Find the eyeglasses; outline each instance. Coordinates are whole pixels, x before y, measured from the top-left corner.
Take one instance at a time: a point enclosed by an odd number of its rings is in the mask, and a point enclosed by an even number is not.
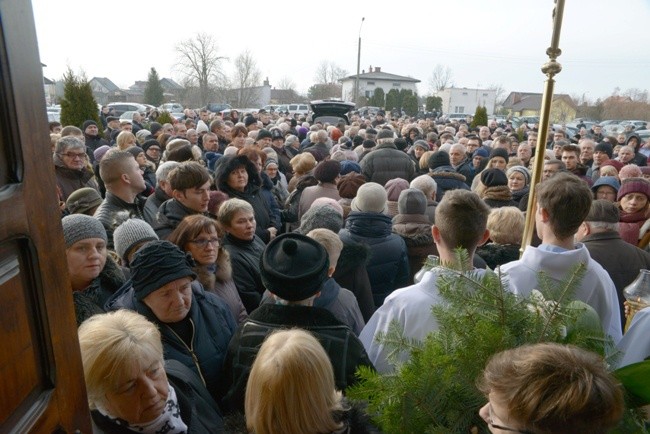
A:
[[[87,159],[88,157],[89,156],[85,153],[73,153],[67,152],[69,153],[60,153],[59,155],[66,157],[70,159]]]
[[[493,411],[491,403],[488,403],[488,409],[489,415],[487,420],[487,424],[493,428],[498,429],[503,431],[512,432],[523,434],[533,434],[532,432],[528,431],[524,431],[504,426],[498,425],[493,423]]]
[[[218,247],[220,243],[218,238],[210,238],[206,239],[204,238],[202,239],[198,239],[190,241],[192,243],[196,245],[201,248],[206,248],[208,244],[210,244],[215,247]]]

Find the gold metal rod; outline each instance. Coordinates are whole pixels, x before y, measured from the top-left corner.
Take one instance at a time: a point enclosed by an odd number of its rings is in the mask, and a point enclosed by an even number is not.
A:
[[[545,84],[542,100],[541,112],[533,171],[531,178],[529,196],[527,206],[526,221],[520,251],[522,255],[526,247],[531,244],[535,225],[536,201],[536,186],[541,180],[544,166],[546,146],[550,121],[550,114],[553,97],[554,87],[554,76],[561,71],[562,67],[556,60],[561,53],[559,46],[559,41],[562,23],[564,4],[564,0],[555,0],[555,7],[552,14],[553,20],[553,29],[551,45],[546,52],[549,57],[549,61],[542,66],[542,71],[547,77]]]

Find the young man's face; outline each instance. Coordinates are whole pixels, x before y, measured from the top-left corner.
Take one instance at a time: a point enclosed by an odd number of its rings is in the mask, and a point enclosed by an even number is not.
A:
[[[206,212],[208,208],[210,196],[210,181],[208,181],[201,186],[187,189],[183,191],[174,191],[174,198],[186,207],[196,212]]]
[[[578,162],[578,158],[575,152],[563,151],[562,153],[561,160],[565,165],[567,170],[572,170],[576,168]]]

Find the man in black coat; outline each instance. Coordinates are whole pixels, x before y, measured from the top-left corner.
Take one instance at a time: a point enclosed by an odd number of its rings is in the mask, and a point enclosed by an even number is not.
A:
[[[625,320],[623,303],[625,299],[623,295],[623,289],[637,277],[640,269],[650,269],[650,253],[622,240],[618,232],[619,210],[614,203],[604,200],[594,200],[589,215],[576,234],[576,239],[584,244],[588,250],[591,257],[607,271],[615,285],[619,301],[622,321]]]
[[[229,345],[224,366],[224,379],[227,389],[223,402],[225,411],[243,412],[246,385],[251,368],[258,350],[267,335],[278,329],[298,327],[310,331],[322,344],[332,362],[337,390],[344,390],[356,381],[355,372],[359,366],[372,366],[367,354],[357,336],[326,309],[313,306],[313,301],[320,293],[321,288],[328,276],[329,263],[327,251],[319,242],[300,234],[288,233],[277,237],[268,244],[260,261],[260,274],[265,287],[271,292],[275,302],[263,304],[251,313],[247,321],[239,326]]]

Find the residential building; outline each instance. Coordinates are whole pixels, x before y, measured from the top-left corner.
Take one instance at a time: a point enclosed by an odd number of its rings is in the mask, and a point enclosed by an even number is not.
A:
[[[511,92],[503,104],[503,108],[507,110],[510,115],[515,116],[540,116],[542,103],[542,93]],[[550,120],[551,123],[562,123],[570,121],[576,117],[577,110],[577,106],[569,95],[565,94],[555,94],[551,103]]]
[[[477,107],[485,107],[488,115],[491,116],[494,112],[496,101],[496,91],[489,89],[455,88],[446,88],[437,92],[436,95],[442,99],[442,110],[444,115],[453,114],[459,114],[474,115]]]
[[[108,78],[104,77],[93,77],[89,82],[94,96],[97,102],[103,105],[113,101],[126,100],[128,99],[128,93],[122,90]]]
[[[370,66],[367,72],[364,69],[359,75],[359,95],[368,98],[372,97],[377,88],[382,88],[386,95],[391,89],[395,89],[399,91],[403,89],[410,90],[414,93],[417,93],[417,84],[420,80],[405,76],[398,75],[381,71],[381,67],[374,67]],[[341,98],[345,101],[353,101],[357,75],[353,74],[340,80],[342,87]]]

